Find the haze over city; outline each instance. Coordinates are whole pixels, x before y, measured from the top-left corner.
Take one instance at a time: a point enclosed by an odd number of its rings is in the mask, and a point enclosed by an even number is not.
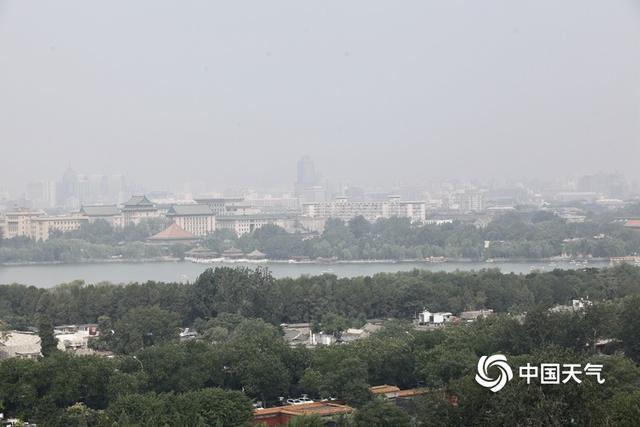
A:
[[[489,0],[215,1],[137,0],[31,2],[0,0],[0,427],[222,426],[227,427],[637,426],[640,415],[640,0]]]
[[[599,172],[621,172],[631,179],[638,179],[637,159],[640,154],[640,7],[635,1],[537,1],[524,4],[491,0],[483,2],[405,2],[401,5],[378,1],[315,4],[256,2],[109,2],[108,6],[76,1],[52,4],[0,1],[0,140],[5,154],[0,161],[0,184],[13,192],[22,192],[27,181],[58,178],[69,165],[83,173],[124,174],[148,188],[168,188],[178,182],[198,181],[215,190],[236,186],[266,186],[290,189],[296,161],[304,154],[311,155],[328,178],[361,185],[420,184],[429,179],[557,178]]]

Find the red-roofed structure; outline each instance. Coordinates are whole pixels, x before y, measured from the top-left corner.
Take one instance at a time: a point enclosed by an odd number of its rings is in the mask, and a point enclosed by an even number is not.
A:
[[[322,417],[327,417],[352,413],[353,409],[349,406],[326,402],[314,402],[305,404],[292,405],[255,410],[253,423],[254,425],[265,424],[268,426],[275,426],[286,425],[290,419],[298,416],[311,415],[318,415]]]
[[[624,227],[640,229],[640,219],[630,219],[625,223]]]
[[[192,243],[200,239],[191,233],[185,230],[175,223],[173,223],[164,230],[147,239],[151,242],[156,243]]]

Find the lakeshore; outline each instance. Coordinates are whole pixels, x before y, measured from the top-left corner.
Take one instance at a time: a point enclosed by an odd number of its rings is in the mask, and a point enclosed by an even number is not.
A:
[[[98,283],[102,282],[121,283],[155,281],[191,283],[208,267],[225,266],[254,268],[258,267],[267,268],[276,278],[294,278],[306,275],[334,274],[339,277],[369,276],[380,273],[390,273],[418,269],[422,270],[450,272],[455,271],[475,271],[492,268],[496,268],[505,273],[526,274],[533,271],[549,271],[556,269],[602,268],[609,266],[608,260],[570,261],[528,261],[460,262],[450,261],[436,263],[421,261],[336,261],[327,263],[275,261],[251,262],[226,261],[211,263],[195,263],[173,259],[135,261],[111,260],[96,262],[85,262],[74,264],[48,264],[6,265],[0,266],[0,284],[18,283],[47,288],[77,280],[82,280],[88,283]]]

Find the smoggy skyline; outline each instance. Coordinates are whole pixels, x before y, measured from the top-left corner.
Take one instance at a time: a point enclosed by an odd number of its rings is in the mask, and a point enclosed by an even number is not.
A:
[[[621,172],[631,179],[640,179],[636,164],[640,151],[640,5],[633,1],[543,1],[520,4],[490,0],[481,3],[416,1],[397,3],[375,1],[311,4],[295,2],[183,2],[149,1],[94,4],[78,1],[34,4],[0,0],[0,139],[3,153],[0,163],[0,185],[18,192],[27,181],[58,178],[67,166],[86,173],[121,173],[146,186],[166,187],[172,182],[201,181],[217,188],[257,185],[286,188],[292,186],[297,159],[308,153],[325,175],[336,181],[377,184],[402,182],[416,184],[432,179],[550,178],[599,172]]]

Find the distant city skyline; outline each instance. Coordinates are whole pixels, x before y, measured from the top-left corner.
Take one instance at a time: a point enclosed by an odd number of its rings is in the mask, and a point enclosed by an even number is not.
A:
[[[482,197],[479,192],[511,188],[544,193],[548,196],[562,191],[591,193],[602,196],[625,199],[639,194],[640,186],[620,174],[602,172],[547,181],[531,179],[519,180],[432,180],[414,184],[388,183],[384,185],[370,185],[365,182],[339,182],[322,174],[322,170],[310,156],[304,155],[290,167],[291,181],[279,187],[264,187],[258,182],[251,186],[222,187],[208,184],[204,182],[174,182],[170,189],[159,186],[143,186],[133,182],[124,174],[105,175],[92,173],[81,173],[70,167],[55,179],[28,181],[23,190],[11,196],[14,200],[30,200],[30,207],[44,209],[58,207],[77,209],[83,205],[106,204],[120,204],[133,195],[148,194],[158,199],[173,200],[191,200],[195,197],[207,195],[256,198],[285,196],[298,199],[300,203],[333,201],[336,197],[346,197],[354,202],[369,199],[386,198],[385,194],[396,194],[407,200],[427,200],[434,194],[449,194],[450,204],[461,204],[465,206],[482,206]],[[0,200],[10,199],[4,189],[0,188]],[[521,201],[529,200],[533,194],[526,195]],[[379,191],[382,196],[375,196]]]
[[[101,174],[123,173],[142,186],[168,188],[175,182],[201,182],[220,188],[240,186],[290,187],[292,166],[302,154],[309,154],[335,182],[417,184],[432,179],[556,178],[598,172],[618,172],[639,180],[640,134],[640,7],[636,1],[602,2],[594,0],[542,1],[514,4],[491,0],[476,3],[410,1],[400,5],[375,0],[335,4],[317,4],[252,2],[251,8],[239,3],[194,2],[184,3],[124,2],[115,0],[101,6],[74,0],[61,5],[0,0],[0,112],[3,155],[0,161],[0,186],[22,192],[26,181],[56,178],[65,167]]]

